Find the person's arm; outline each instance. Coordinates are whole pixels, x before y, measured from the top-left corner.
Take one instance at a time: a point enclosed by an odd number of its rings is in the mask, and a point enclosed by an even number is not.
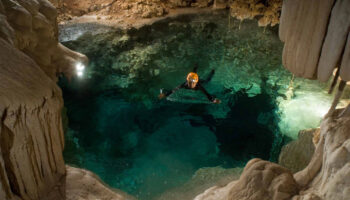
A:
[[[210,102],[216,103],[220,103],[221,101],[218,99],[217,99],[208,93],[204,87],[202,87],[202,85],[198,83],[197,88],[198,86],[198,89],[204,93]]]
[[[165,93],[161,93],[159,96],[160,99],[163,98],[167,97],[174,93],[181,88],[184,88],[186,84],[186,82],[178,86],[172,90]]]

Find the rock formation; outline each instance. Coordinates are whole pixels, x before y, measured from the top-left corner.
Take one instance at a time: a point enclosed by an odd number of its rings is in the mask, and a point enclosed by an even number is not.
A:
[[[308,130],[304,130],[300,131],[298,135],[298,139],[295,141],[293,141],[283,147],[279,156],[279,162],[278,162],[280,165],[289,169],[294,173],[299,171],[303,169],[307,166],[311,159],[314,153],[315,147],[313,142],[313,138],[317,138],[318,135],[320,130],[318,129],[312,129]]]
[[[272,163],[255,159],[251,160],[246,166],[239,180],[230,183],[223,187],[213,187],[195,198],[198,200],[217,200],[221,199],[240,200],[258,200],[269,199],[278,200],[282,199],[303,200],[347,200],[350,196],[350,120],[350,116],[344,116],[341,118],[331,117],[327,118],[322,122],[320,130],[320,139],[315,149],[315,153],[307,167],[303,170],[293,175],[290,171],[282,167]]]
[[[111,191],[103,186],[95,177],[85,171],[68,168],[68,176],[65,176],[67,170],[63,158],[62,153],[64,146],[64,140],[61,111],[63,106],[63,102],[61,90],[56,84],[57,74],[64,73],[69,77],[75,71],[74,67],[77,62],[87,62],[87,58],[83,55],[72,51],[58,43],[57,35],[56,10],[47,0],[1,0],[0,5],[0,131],[0,200],[37,200],[47,196],[47,194],[55,188],[60,188],[60,192],[67,197],[62,199],[88,199],[94,197],[90,192],[95,192],[100,195],[102,199],[126,199],[126,195],[120,195]],[[64,187],[60,186],[63,180],[70,180]],[[84,184],[88,187],[77,189],[77,185]],[[80,182],[75,182],[78,177]],[[97,187],[92,190],[92,185]]]
[[[211,7],[215,9],[221,9],[230,8],[232,17],[235,17],[241,20],[259,17],[259,26],[265,26],[269,25],[273,26],[279,23],[279,19],[281,11],[282,0],[268,0],[263,2],[258,0],[236,0],[232,1],[226,0],[170,0],[166,1],[156,0],[124,0],[120,1],[112,0],[49,0],[59,9],[59,21],[62,21],[71,19],[75,16],[90,15],[100,15],[105,17],[110,20],[128,17],[137,18],[148,18],[164,16],[172,10],[179,8],[191,7],[196,8],[202,8]]]
[[[294,179],[292,174],[289,170],[271,162],[265,161],[258,159],[254,159],[248,162],[239,180],[232,182],[227,185],[223,187],[213,187],[207,190],[202,194],[196,197],[195,200],[217,200],[221,199],[240,200],[274,200],[291,199],[292,196],[296,195],[298,191],[298,187]]]
[[[67,173],[59,183],[60,184],[46,196],[41,200],[97,200],[95,199],[104,200],[134,200],[136,199],[119,190],[115,189],[111,189],[105,186],[95,174],[86,170],[68,166],[66,167]]]
[[[259,26],[265,26],[269,25],[274,26],[279,23],[280,14],[282,5],[282,1],[280,0],[270,0],[265,2],[265,5],[262,1],[256,0],[234,0],[230,5],[231,10],[230,11],[231,15],[242,21],[245,19],[252,19],[258,16],[260,17],[258,23]]]
[[[344,0],[316,1],[290,0],[285,0],[283,3],[280,28],[280,38],[285,44],[283,52],[283,65],[294,74],[301,77],[317,79],[321,81],[327,81],[332,74],[335,68],[340,68],[340,78],[346,81],[350,80],[349,62],[350,60],[350,44],[349,46],[350,36],[349,32],[350,24],[350,14],[349,9],[350,5],[350,1]]]
[[[24,0],[13,1],[9,0],[2,0],[0,6],[1,23],[2,23],[0,35],[5,40],[32,58],[51,79],[56,80],[57,75],[64,72],[66,76],[71,77],[74,71],[74,67],[77,62],[87,63],[87,59],[85,56],[70,50],[58,43],[58,29],[56,20],[57,12],[54,6],[46,0],[32,0],[28,1]]]

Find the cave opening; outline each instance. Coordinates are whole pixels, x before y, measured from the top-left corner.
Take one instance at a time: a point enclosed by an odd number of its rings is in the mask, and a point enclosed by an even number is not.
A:
[[[83,75],[70,81],[62,78],[59,83],[63,91],[68,125],[66,133],[65,161],[69,164],[89,169],[97,174],[110,186],[121,189],[141,199],[161,199],[162,194],[189,181],[196,171],[205,167],[220,167],[224,168],[243,167],[248,160],[256,157],[277,162],[281,147],[289,141],[295,139],[299,129],[316,127],[330,104],[330,100],[325,91],[325,85],[295,78],[283,68],[281,62],[282,44],[278,38],[277,27],[264,29],[257,26],[254,20],[241,23],[232,19],[228,20],[226,11],[207,14],[186,15],[156,22],[138,29],[110,30],[100,33],[86,33],[73,40],[65,40],[69,35],[69,30],[88,29],[93,26],[88,24],[77,27],[60,27],[65,34],[61,38],[65,45],[88,56],[91,62]],[[157,96],[161,88],[171,89],[182,83],[195,64],[199,66],[199,76],[204,78],[214,69],[215,73],[212,79],[205,87],[209,92],[222,100],[221,104],[210,104],[205,102],[199,94],[194,94],[194,99],[180,99],[176,101],[158,100]],[[223,177],[228,174],[217,173]]]

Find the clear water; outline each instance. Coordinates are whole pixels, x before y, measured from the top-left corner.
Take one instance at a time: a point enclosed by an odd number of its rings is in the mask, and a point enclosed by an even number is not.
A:
[[[277,28],[258,28],[255,21],[246,21],[239,26],[238,21],[230,20],[225,12],[220,12],[212,14],[188,15],[158,22],[140,29],[118,30],[95,34],[85,34],[73,41],[64,42],[68,47],[88,55],[90,64],[82,77],[76,78],[69,82],[63,79],[59,82],[63,90],[69,124],[66,135],[65,159],[67,163],[92,170],[111,186],[127,192],[141,199],[156,199],[163,193],[175,187],[179,187],[189,181],[199,168],[220,166],[224,168],[243,167],[248,160],[255,157],[276,161],[282,145],[296,137],[299,130],[318,126],[330,103],[330,98],[324,90],[326,86],[313,81],[307,81],[296,78],[291,85],[292,75],[281,66],[282,43],[278,39]],[[207,103],[197,92],[189,100],[179,98],[174,101],[156,99],[160,88],[172,89],[183,82],[196,62],[199,66],[198,74],[204,80],[211,70],[216,70],[213,79],[204,87],[223,102],[219,105]]]

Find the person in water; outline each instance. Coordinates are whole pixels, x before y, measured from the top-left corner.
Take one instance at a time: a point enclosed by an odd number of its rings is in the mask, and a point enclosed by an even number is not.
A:
[[[182,88],[187,89],[199,90],[204,93],[210,102],[218,104],[222,102],[218,99],[209,94],[206,90],[202,85],[202,84],[207,83],[210,81],[213,76],[215,72],[215,70],[212,70],[210,74],[206,80],[200,80],[198,74],[197,75],[197,70],[198,66],[196,65],[193,70],[193,71],[188,74],[187,77],[187,81],[177,87],[172,90],[165,93],[161,92],[161,93],[159,96],[160,99],[167,97],[172,94],[176,92],[178,90]]]

